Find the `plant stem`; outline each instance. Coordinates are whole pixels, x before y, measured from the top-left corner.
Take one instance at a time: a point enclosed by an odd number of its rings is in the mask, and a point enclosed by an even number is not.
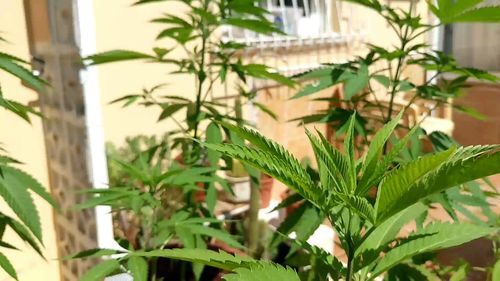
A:
[[[348,260],[346,281],[352,281],[353,276],[354,272],[353,264],[353,260],[355,249],[353,241],[352,243],[351,230],[351,220],[352,216],[350,212],[349,212],[347,229],[345,238],[346,238],[347,245],[347,249],[346,249]]]
[[[405,26],[405,30],[402,36],[399,36],[401,41],[401,46],[400,50],[403,51],[403,55],[399,56],[397,63],[396,70],[394,75],[393,84],[390,94],[390,99],[388,109],[388,113],[384,123],[386,124],[391,121],[394,110],[394,101],[397,91],[397,87],[402,74],[404,60],[406,56],[404,53],[406,46],[409,42],[408,37],[409,27]],[[384,156],[387,153],[388,143],[384,144],[383,152]],[[413,8],[413,1],[410,4],[410,15]]]
[[[347,272],[346,281],[352,281],[353,275],[353,268],[354,270],[352,263],[353,260],[350,254],[348,257]]]
[[[259,235],[259,226],[258,215],[260,208],[260,200],[259,183],[260,181],[258,177],[261,173],[257,173],[257,178],[253,179],[252,177],[250,180],[250,200],[248,222],[248,230],[247,234],[248,242],[248,250],[250,255],[255,257],[258,249]],[[243,118],[241,98],[238,96],[235,100],[234,110],[238,125],[243,126]]]
[[[151,261],[151,281],[156,281],[157,277],[156,279],[157,269],[157,258],[152,258]]]
[[[258,215],[260,207],[260,198],[259,185],[252,179],[250,183],[251,190],[250,197],[249,215],[248,224],[249,222],[248,231],[248,246],[250,255],[255,257],[258,249],[259,233],[259,226]]]
[[[206,81],[205,65],[207,41],[209,33],[207,31],[207,27],[204,19],[202,19],[200,23],[201,32],[202,37],[201,52],[201,60],[199,65],[199,69],[197,74],[198,82],[198,86],[195,106],[194,137],[196,140],[198,137],[199,117],[201,110],[201,102],[203,86],[205,79]],[[205,0],[203,3],[203,7],[206,12],[208,10],[209,0]]]

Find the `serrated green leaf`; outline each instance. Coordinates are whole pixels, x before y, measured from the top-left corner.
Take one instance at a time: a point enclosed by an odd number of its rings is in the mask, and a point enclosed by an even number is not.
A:
[[[286,268],[276,264],[268,263],[260,263],[247,268],[236,268],[233,273],[224,275],[223,279],[227,281],[274,281],[279,280],[296,281],[300,281],[300,280],[296,272],[292,269],[288,267]]]
[[[181,109],[187,106],[187,104],[183,104],[175,103],[174,104],[170,104],[162,105],[162,111],[158,119],[158,121],[160,121],[170,117]]]
[[[74,259],[90,258],[95,257],[100,257],[113,255],[118,253],[122,253],[122,252],[112,249],[107,249],[95,248],[97,249],[93,249],[85,250],[76,254],[64,257],[65,260]]]
[[[490,7],[482,7],[470,10],[456,16],[449,18],[445,18],[442,22],[448,23],[471,22],[487,22],[496,23],[500,22],[500,6],[492,6]]]
[[[361,170],[362,177],[360,183],[357,187],[356,194],[364,195],[366,191],[365,185],[370,179],[373,175],[378,163],[378,159],[381,157],[384,146],[396,127],[399,123],[402,117],[403,111],[401,111],[397,116],[388,123],[381,129],[376,134],[371,141]]]
[[[119,261],[114,259],[110,259],[103,262],[92,268],[83,275],[80,279],[80,281],[92,281],[101,280],[109,275],[118,269],[119,269],[120,265]]]
[[[391,83],[390,78],[384,75],[374,75],[373,78],[374,79],[382,85],[387,88],[389,87]]]
[[[357,171],[355,163],[356,159],[355,158],[355,144],[354,127],[356,116],[355,112],[349,119],[347,123],[347,127],[346,136],[344,140],[344,148],[346,155],[348,165],[347,168],[347,174],[346,179],[348,187],[350,193],[354,192],[356,187],[356,183]]]
[[[18,281],[18,277],[16,271],[11,263],[8,259],[4,254],[0,252],[0,265],[4,270],[7,273],[13,278]]]
[[[147,281],[148,275],[148,265],[145,259],[141,257],[135,256],[131,256],[128,260],[127,265],[134,279],[132,280],[137,281]]]
[[[353,96],[360,92],[367,86],[369,79],[368,67],[364,64],[361,64],[360,67],[353,77],[349,79],[345,82],[344,89],[344,97],[346,100],[350,100]]]
[[[6,219],[7,223],[10,227],[23,241],[27,243],[42,257],[43,257],[43,255],[39,244],[36,240],[36,239],[30,231],[22,224],[16,220],[12,218],[4,216],[3,218]]]
[[[27,187],[23,185],[23,181],[12,174],[4,174],[4,176],[0,178],[0,194],[13,211],[15,212],[17,217],[22,221],[40,242],[42,242],[41,224],[39,215],[35,205]]]
[[[212,122],[207,126],[206,133],[206,142],[209,143],[219,144],[222,143],[222,135],[219,127],[216,123]],[[217,166],[221,155],[219,152],[212,150],[208,149],[207,156],[209,161],[213,166]]]
[[[280,225],[273,236],[270,246],[271,248],[275,247],[286,239],[284,236],[288,235],[294,231],[296,238],[300,241],[306,241],[314,232],[320,225],[324,221],[324,217],[318,209],[307,202],[300,205],[301,206],[292,212]],[[296,251],[299,248],[292,246],[289,255]]]
[[[51,195],[41,183],[37,181],[37,180],[27,173],[19,169],[9,166],[3,167],[4,174],[9,175],[17,179],[19,185],[23,186],[28,189],[34,192],[41,197],[47,202],[54,208],[58,208],[57,204]]]
[[[377,216],[377,222],[381,222],[385,218],[426,197],[445,190],[449,188],[481,178],[500,173],[500,146],[490,145],[492,146],[476,146],[464,147],[456,150],[445,162],[429,171],[412,182],[407,182],[404,188],[399,187],[389,188],[383,196],[385,197],[382,209],[376,209],[380,216]],[[403,178],[396,178],[401,183],[407,180]],[[421,165],[420,160],[410,165]],[[390,196],[392,201],[386,201]]]
[[[491,234],[496,229],[487,227],[465,224],[433,223],[420,230],[413,233],[408,237],[407,241],[389,251],[383,257],[371,263],[375,265],[370,280],[372,280],[381,274],[397,264],[401,261],[421,253],[427,252],[459,245],[472,240]]]
[[[155,59],[155,57],[150,55],[134,51],[122,50],[113,50],[96,54],[83,58],[84,62],[85,62],[89,65],[96,65],[108,63],[126,61],[144,59]]]
[[[235,18],[227,18],[229,19],[225,19],[223,23],[229,25],[249,30],[259,33],[266,34],[271,34],[275,33],[280,34],[285,34],[281,30],[277,28],[270,23],[255,19]]]
[[[157,37],[157,39],[168,38],[175,40],[181,44],[185,44],[195,37],[192,36],[193,30],[192,28],[184,27],[173,27],[171,28],[165,29],[160,32]]]
[[[255,102],[251,103],[258,108],[261,111],[265,113],[270,117],[275,120],[278,120],[278,117],[276,113],[275,113],[269,108],[265,105],[261,103]]]
[[[195,224],[191,224],[189,225],[185,225],[185,227],[187,227],[191,233],[195,234],[204,235],[206,236],[215,238],[223,242],[232,247],[243,249],[245,247],[242,245],[236,240],[230,234],[223,230],[218,229],[204,226],[204,225]]]
[[[409,196],[408,192],[417,181],[431,171],[435,169],[451,157],[455,150],[454,148],[434,154],[426,155],[397,169],[393,170],[382,182],[379,187],[376,204],[376,214],[377,223],[379,223],[401,210],[408,205],[401,203],[403,197]]]
[[[396,214],[387,220],[378,227],[373,230],[372,232],[368,233],[364,240],[361,244],[356,250],[355,257],[362,255],[364,251],[376,250],[390,242],[390,241],[394,240],[402,228],[411,220],[415,219],[424,212],[425,212],[426,208],[423,204],[418,203]]]
[[[454,272],[453,273],[449,280],[450,281],[461,281],[466,280],[468,274],[469,268],[469,264],[466,263],[462,265]],[[496,279],[491,279],[494,280]]]
[[[41,92],[45,92],[45,86],[47,85],[45,81],[36,76],[29,70],[12,60],[3,56],[0,56],[0,68],[11,74],[15,76],[28,85],[37,91]]]
[[[246,267],[256,263],[256,261],[248,257],[236,256],[223,252],[216,252],[211,250],[199,249],[189,249],[185,248],[183,249],[177,249],[155,250],[146,252],[142,251],[134,252],[130,254],[131,256],[152,257],[160,257],[176,259],[191,262],[199,263],[215,267],[226,270],[232,270],[239,267]]]

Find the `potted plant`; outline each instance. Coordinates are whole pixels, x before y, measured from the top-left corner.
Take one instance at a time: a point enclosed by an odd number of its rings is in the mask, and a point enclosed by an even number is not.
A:
[[[406,268],[405,274],[424,274],[424,269],[418,268],[417,273],[405,262],[410,258],[427,252],[454,246],[497,232],[497,228],[460,222],[436,222],[426,223],[420,219],[429,209],[421,202],[426,198],[464,182],[495,174],[500,173],[500,145],[451,148],[441,152],[424,156],[397,167],[392,166],[392,162],[407,144],[415,129],[395,144],[386,156],[382,156],[381,151],[401,119],[401,114],[384,126],[375,136],[366,153],[359,158],[355,158],[354,135],[355,116],[350,118],[343,152],[332,146],[321,133],[317,136],[307,132],[315,152],[319,173],[314,174],[303,168],[299,161],[280,145],[251,130],[228,124],[223,126],[246,139],[256,147],[250,149],[246,146],[230,144],[203,144],[209,148],[240,160],[280,180],[303,197],[306,202],[316,209],[321,217],[328,219],[338,234],[342,247],[347,255],[347,263],[343,264],[335,257],[299,239],[292,240],[295,251],[301,249],[309,253],[309,258],[303,261],[304,267],[294,269],[267,261],[204,250],[190,249],[139,251],[128,251],[116,260],[106,261],[110,268],[117,269],[120,265],[134,259],[148,257],[164,257],[211,265],[230,272],[224,275],[225,280],[263,280],[270,277],[277,280],[300,280],[299,276],[314,280],[374,280],[396,268]],[[416,221],[416,230],[405,236],[399,236],[400,230],[412,221]],[[368,201],[365,196],[373,185],[379,186],[375,202]],[[137,272],[148,271],[145,265],[137,268]]]
[[[251,184],[250,177],[245,166],[241,162],[237,160],[233,160],[232,166],[231,170],[226,172],[224,177],[228,182],[230,184],[232,193],[228,192],[224,192],[224,197],[230,201],[235,202],[247,202],[250,200],[251,188]],[[272,195],[272,191],[274,180],[272,177],[266,174],[261,174],[260,179],[259,192],[261,201],[260,208],[267,208],[270,203]]]
[[[158,147],[159,151],[178,151],[180,156],[173,159],[155,155],[155,151],[142,151],[136,161],[128,163],[120,163],[122,168],[134,182],[128,182],[125,188],[114,187],[93,192],[90,200],[78,207],[85,208],[109,204],[115,211],[126,210],[139,219],[139,229],[134,242],[124,248],[130,250],[149,250],[181,247],[186,248],[214,248],[233,251],[242,246],[224,229],[225,222],[217,220],[215,210],[217,202],[217,184],[228,189],[227,182],[219,177],[220,171],[231,165],[231,159],[221,159],[220,153],[206,149],[200,145],[200,140],[212,143],[238,142],[238,138],[225,132],[214,120],[232,120],[245,123],[244,119],[232,113],[235,109],[214,99],[211,91],[218,85],[226,83],[228,75],[237,78],[239,83],[245,83],[248,76],[263,79],[272,79],[288,85],[293,85],[292,81],[280,75],[265,65],[244,63],[237,55],[245,45],[218,37],[218,30],[225,25],[239,27],[259,33],[270,34],[281,31],[265,18],[265,9],[254,6],[253,1],[200,0],[196,1],[182,1],[187,6],[184,14],[174,12],[165,14],[152,21],[164,27],[157,39],[168,39],[187,55],[183,57],[169,57],[170,48],[155,47],[150,54],[135,51],[119,50],[110,51],[83,58],[87,65],[93,65],[130,60],[140,60],[173,66],[177,69],[173,74],[188,74],[194,77],[194,99],[189,96],[164,94],[164,87],[160,84],[144,90],[139,94],[125,96],[112,102],[122,102],[127,106],[136,103],[146,107],[158,107],[161,111],[158,121],[171,119],[179,129],[168,132],[169,142]],[[156,280],[160,279],[159,258],[136,259],[136,263],[147,264],[150,273],[134,275],[136,280]],[[181,280],[190,280],[191,276],[200,279],[203,273],[203,266],[195,264],[183,265]],[[255,93],[238,92],[238,97],[248,102],[255,97]],[[182,195],[180,200],[169,200],[174,193]],[[94,278],[95,270],[91,270],[83,278]],[[158,1],[145,0],[134,3],[140,5]],[[125,264],[126,269],[136,264]],[[178,266],[171,266],[175,270],[179,270]]]
[[[228,182],[230,184],[232,193],[225,192],[225,197],[233,202],[248,202],[250,199],[250,177],[248,173],[243,165],[240,161],[232,161],[232,167],[230,171],[225,171],[225,178]]]

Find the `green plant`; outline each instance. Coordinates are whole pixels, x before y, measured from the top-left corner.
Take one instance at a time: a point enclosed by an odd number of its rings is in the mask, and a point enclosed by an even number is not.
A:
[[[294,85],[293,81],[279,74],[272,69],[262,64],[245,64],[238,55],[247,46],[237,42],[223,39],[217,33],[222,26],[232,26],[259,33],[266,34],[283,33],[265,18],[269,12],[255,4],[253,0],[234,1],[220,0],[213,1],[203,0],[184,0],[179,2],[188,9],[182,14],[174,13],[167,13],[151,21],[162,25],[166,28],[158,34],[157,39],[168,39],[176,44],[175,47],[185,52],[185,58],[172,58],[167,55],[172,49],[155,47],[152,54],[141,53],[136,51],[116,50],[102,53],[83,58],[88,65],[93,65],[130,60],[141,60],[155,63],[172,65],[178,68],[171,74],[186,74],[194,76],[196,82],[193,97],[182,94],[178,95],[162,95],[163,84],[157,85],[149,89],[145,89],[142,94],[127,95],[112,102],[124,102],[125,107],[137,102],[145,106],[158,106],[162,112],[157,120],[173,119],[179,129],[169,133],[178,135],[173,140],[173,147],[181,146],[184,163],[196,163],[206,155],[192,139],[201,139],[207,129],[210,119],[221,120],[246,121],[237,119],[237,107],[231,108],[226,104],[213,98],[213,90],[216,85],[226,83],[228,78],[237,77],[240,82],[245,83],[248,77],[263,79],[271,79],[287,85]],[[263,104],[253,101],[256,93],[252,91],[244,91],[240,89],[238,95],[251,101],[254,105],[263,109],[263,112],[273,115]],[[161,2],[166,0],[152,1],[145,0],[135,2],[135,6],[152,2]],[[173,114],[185,111],[185,118],[181,121]]]
[[[185,13],[167,13],[151,21],[164,27],[156,39],[168,39],[176,48],[184,51],[185,56],[180,58],[168,55],[172,49],[161,47],[154,47],[151,54],[122,50],[109,51],[84,58],[88,66],[130,60],[135,60],[172,65],[177,69],[171,75],[181,74],[194,76],[195,86],[192,95],[181,94],[165,95],[163,84],[156,85],[138,94],[124,96],[112,102],[123,102],[125,107],[135,103],[148,107],[159,107],[161,111],[158,121],[170,119],[177,125],[177,129],[168,132],[169,142],[154,148],[179,154],[169,159],[164,155],[155,155],[150,151],[141,151],[133,162],[118,161],[122,176],[126,181],[126,188],[120,187],[94,191],[94,196],[79,208],[85,208],[108,204],[116,211],[129,210],[139,223],[139,231],[132,239],[126,238],[134,244],[127,249],[140,250],[162,249],[178,242],[176,246],[188,248],[205,248],[209,246],[212,237],[225,242],[229,247],[241,247],[223,228],[223,222],[216,219],[214,213],[217,197],[216,183],[228,189],[226,182],[219,178],[216,172],[222,169],[230,170],[234,167],[230,158],[221,159],[221,153],[204,149],[199,144],[200,139],[212,143],[221,143],[224,139],[224,132],[214,120],[237,121],[245,124],[241,112],[243,98],[265,112],[274,116],[265,106],[253,100],[257,93],[239,88],[234,108],[213,97],[213,88],[233,78],[240,84],[245,83],[248,77],[271,79],[292,86],[292,81],[280,75],[266,65],[245,63],[238,57],[245,45],[218,37],[217,33],[223,25],[227,25],[265,34],[282,33],[266,17],[267,11],[255,5],[255,1],[199,0],[183,0],[177,2],[185,9]],[[152,271],[146,277],[134,276],[138,280],[158,280],[162,277],[157,275],[157,257],[143,261]],[[196,279],[200,279],[202,267],[194,263],[191,268]],[[181,198],[168,203],[163,200],[180,191]],[[241,139],[232,134],[227,134],[227,140],[236,143],[242,143]],[[100,277],[93,275],[98,268],[86,274],[83,279],[94,279]],[[138,5],[161,1],[143,0],[134,4]],[[186,275],[178,277],[183,281],[192,277]],[[133,264],[124,263],[125,267],[132,270]],[[201,191],[204,199],[197,198]]]
[[[452,56],[431,48],[422,37],[444,25],[465,22],[483,22],[496,23],[500,22],[500,6],[484,6],[484,1],[466,0],[453,1],[445,0],[434,2],[425,1],[428,8],[437,19],[437,23],[429,24],[416,12],[415,2],[409,2],[409,9],[397,8],[377,0],[347,0],[351,2],[364,6],[383,18],[395,35],[396,45],[386,48],[368,43],[368,53],[345,63],[325,64],[320,68],[297,75],[296,80],[314,80],[301,89],[293,98],[309,97],[328,88],[343,85],[343,95],[332,97],[316,98],[316,102],[326,102],[330,105],[328,109],[295,119],[302,124],[315,123],[326,123],[338,137],[344,134],[349,124],[348,121],[353,112],[357,112],[355,122],[356,145],[358,152],[366,150],[378,129],[392,120],[398,112],[403,112],[405,121],[388,143],[414,126],[421,126],[445,107],[451,107],[460,112],[479,118],[485,118],[473,109],[454,104],[453,100],[463,95],[463,91],[470,79],[494,82],[500,81],[498,77],[482,70],[460,66]],[[470,211],[469,206],[480,207],[487,223],[493,225],[496,217],[489,205],[488,199],[499,194],[484,192],[480,187],[478,182],[468,182],[428,198],[425,204],[439,203],[455,221],[459,219],[459,213],[476,223],[485,224],[484,220]],[[432,144],[431,150],[437,152],[457,144],[451,137],[440,131],[428,132],[419,129],[410,141],[411,146],[400,155],[396,160],[401,163],[416,159],[428,152],[422,146],[423,142]],[[429,77],[423,82],[411,82],[417,72],[427,73]],[[328,141],[342,140],[331,135],[327,135]],[[451,74],[452,79],[442,79],[445,74]],[[382,153],[386,154],[389,145],[385,145]],[[412,71],[406,71],[410,66]]]
[[[4,236],[6,229],[10,228],[21,240],[25,242],[43,258],[41,247],[43,245],[42,232],[40,218],[32,197],[31,192],[36,194],[55,207],[56,205],[51,196],[41,184],[29,174],[16,167],[21,162],[9,156],[4,148],[0,144],[0,195],[5,202],[16,215],[16,217],[10,216],[0,211],[0,248],[18,250],[11,242],[6,241]],[[0,51],[0,69],[14,76],[22,82],[41,93],[45,91],[46,82],[34,75],[27,67],[29,63],[15,56]],[[6,110],[17,115],[25,121],[30,122],[30,115],[41,115],[36,111],[30,107],[4,97],[1,87],[0,88],[0,106]],[[0,251],[0,266],[13,278],[17,280],[18,278],[16,271],[6,255]],[[0,41],[5,41],[1,37]]]
[[[333,256],[300,240],[293,242],[312,254],[309,269],[301,269],[307,280],[326,280],[328,275],[335,280],[372,280],[412,257],[426,252],[455,246],[494,233],[498,229],[474,224],[434,222],[427,224],[418,219],[428,209],[420,202],[428,197],[464,182],[495,174],[500,172],[500,145],[454,147],[445,151],[427,155],[396,167],[392,166],[393,160],[407,144],[415,130],[395,144],[386,155],[382,155],[384,145],[400,121],[401,114],[377,132],[368,150],[362,157],[355,159],[354,134],[355,116],[350,118],[343,153],[335,148],[319,133],[319,137],[307,132],[315,153],[319,174],[311,174],[283,147],[252,130],[228,124],[224,126],[250,142],[254,147],[234,144],[203,144],[209,148],[240,160],[276,178],[295,191],[318,210],[321,216],[327,218],[335,229],[348,258],[345,266]],[[296,272],[273,263],[208,251],[178,249],[174,250],[139,251],[130,252],[118,259],[122,262],[139,257],[165,257],[206,264],[234,272],[226,276],[226,280],[300,280]],[[405,238],[398,235],[403,227],[413,220],[417,220],[417,228]],[[378,187],[375,203],[371,203],[364,197],[373,185]]]
[[[199,190],[199,184],[218,182],[222,186],[228,188],[225,181],[215,175],[205,175],[214,171],[215,167],[192,167],[188,169],[170,157],[169,140],[167,136],[163,138],[139,136],[127,139],[126,147],[117,149],[112,146],[108,146],[108,157],[111,187],[107,189],[97,189],[88,191],[93,197],[76,207],[80,209],[102,205],[111,207],[115,220],[117,239],[124,248],[130,250],[149,250],[175,247],[196,248],[202,248],[213,247],[215,240],[237,249],[243,249],[242,245],[224,229],[225,222],[212,217],[209,210],[213,210],[215,203],[215,197],[206,200],[207,210],[196,205],[185,203],[185,198],[190,192]],[[184,268],[176,268],[175,271],[186,279],[193,273],[197,280],[202,276],[203,266],[184,266]],[[163,276],[157,275],[155,267],[166,266],[165,263],[153,258],[146,261],[152,272],[151,280],[159,279]],[[94,280],[93,271],[89,271],[82,279]],[[83,253],[77,257],[86,257]]]
[[[356,124],[356,132],[363,140],[366,145],[380,124],[387,124],[401,109],[406,115],[416,106],[424,104],[429,107],[425,109],[421,117],[425,119],[438,108],[448,105],[457,110],[478,118],[485,117],[474,110],[452,103],[453,99],[461,96],[468,79],[472,78],[485,81],[498,82],[499,78],[494,75],[478,69],[460,66],[451,55],[433,49],[424,41],[423,36],[444,25],[465,22],[481,22],[496,23],[500,22],[500,6],[484,6],[483,0],[461,0],[454,2],[450,0],[437,1],[437,5],[427,1],[427,6],[437,19],[437,23],[431,24],[424,21],[420,15],[415,12],[415,2],[410,2],[408,10],[392,7],[390,3],[385,4],[375,0],[346,0],[366,7],[382,17],[396,36],[396,44],[389,48],[368,44],[368,53],[345,63],[325,64],[320,68],[296,75],[297,79],[314,81],[301,89],[293,98],[299,98],[309,96],[336,85],[343,84],[343,94],[337,97],[316,99],[320,102],[329,102],[331,106],[327,110],[296,119],[306,124],[315,122],[326,123],[337,131],[337,135],[344,133],[348,125],[347,121],[354,111],[357,111]],[[423,83],[412,82],[411,76],[415,75],[415,71],[405,72],[408,67],[432,74]],[[453,79],[436,81],[444,74],[454,74]],[[420,124],[421,120],[414,120],[409,126]]]

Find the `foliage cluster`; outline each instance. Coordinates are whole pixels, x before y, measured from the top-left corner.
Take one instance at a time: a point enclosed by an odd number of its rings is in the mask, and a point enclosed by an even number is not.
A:
[[[175,74],[189,74],[196,78],[194,99],[181,95],[162,95],[162,87],[158,85],[139,94],[126,96],[116,101],[129,105],[137,102],[145,106],[159,106],[162,112],[158,120],[173,119],[180,129],[168,133],[169,142],[140,151],[129,163],[116,162],[129,178],[124,186],[96,191],[91,200],[79,207],[110,205],[117,213],[126,210],[139,217],[140,233],[125,250],[97,249],[77,254],[71,258],[99,257],[120,254],[118,258],[107,260],[88,272],[82,280],[95,280],[126,268],[138,280],[157,280],[158,261],[165,258],[191,262],[195,278],[202,279],[202,264],[231,272],[224,275],[225,280],[328,280],[373,280],[382,274],[396,281],[403,277],[416,280],[441,278],[422,265],[423,254],[461,244],[482,237],[497,233],[486,195],[474,181],[500,172],[500,149],[499,145],[464,147],[457,147],[453,140],[438,132],[426,134],[419,126],[425,117],[412,124],[401,122],[415,104],[424,102],[432,105],[430,112],[444,105],[478,116],[473,110],[453,105],[452,99],[458,97],[469,78],[497,82],[499,78],[480,70],[459,66],[452,57],[421,43],[421,36],[442,25],[459,22],[499,22],[499,7],[483,7],[477,0],[439,0],[437,4],[427,3],[429,9],[440,21],[431,26],[414,13],[413,1],[408,10],[393,8],[376,0],[350,0],[374,11],[384,18],[399,40],[393,50],[369,44],[368,54],[343,64],[330,64],[297,76],[299,80],[316,80],[299,91],[295,98],[302,98],[338,84],[343,84],[345,94],[340,98],[318,100],[340,104],[317,114],[300,118],[303,123],[321,122],[330,124],[337,132],[337,140],[328,139],[320,133],[307,133],[316,157],[316,166],[306,168],[282,146],[243,126],[244,121],[236,108],[224,112],[226,106],[211,97],[215,83],[226,83],[229,75],[234,75],[243,83],[250,77],[275,80],[288,85],[294,84],[263,65],[245,64],[237,56],[245,46],[235,42],[222,41],[215,34],[221,26],[228,25],[262,33],[280,33],[265,16],[268,12],[250,0],[232,1],[182,0],[187,12],[182,15],[167,14],[152,21],[167,26],[157,37],[168,38],[186,53],[186,58],[170,58],[170,49],[155,47],[152,54],[120,50],[101,53],[85,59],[91,65],[136,59],[176,66]],[[217,175],[218,170],[231,168],[232,159],[240,160],[255,179],[254,167],[285,184],[297,194],[280,204],[280,208],[298,202],[302,204],[278,229],[271,242],[272,247],[283,242],[291,243],[285,261],[266,261],[206,250],[213,237],[233,247],[243,246],[224,230],[223,222],[214,217],[216,183],[226,185]],[[347,255],[347,265],[326,252],[305,242],[325,219],[333,226]],[[453,223],[426,221],[429,206],[435,202],[441,203],[454,219]],[[459,222],[456,210],[466,215],[469,202],[481,206],[491,221],[485,223],[472,214],[467,215],[475,224]],[[404,75],[409,66],[435,72],[433,77],[417,85]],[[168,199],[174,188],[183,195],[183,203],[172,209]],[[435,153],[425,154],[419,147],[422,135],[432,141]],[[201,184],[207,195],[203,203],[194,199]],[[413,221],[417,228],[405,236],[399,233]],[[434,79],[451,73],[457,76],[435,84]],[[382,101],[371,83],[379,83],[384,97]],[[181,241],[183,249],[167,249],[173,241]],[[177,148],[181,151],[180,158],[166,156]],[[255,94],[242,91],[239,98],[253,98]],[[343,152],[332,145],[332,140],[343,144]],[[162,1],[142,0],[136,5]],[[181,121],[176,120],[182,111],[186,114]],[[252,102],[266,112],[265,106]],[[403,97],[407,102],[397,107]],[[291,240],[286,236],[296,234]]]
[[[0,196],[6,203],[15,216],[0,212],[0,247],[4,249],[19,250],[11,241],[6,241],[4,236],[7,229],[11,229],[21,241],[23,241],[39,254],[43,258],[42,251],[43,241],[41,223],[37,208],[34,203],[32,193],[34,193],[55,207],[57,206],[53,199],[43,186],[29,174],[17,167],[21,162],[10,156],[0,143]],[[28,68],[29,63],[20,58],[4,52],[0,52],[0,70],[13,76],[21,82],[33,89],[41,93],[45,91],[46,82],[33,74]],[[40,116],[40,113],[36,111],[31,107],[12,100],[5,97],[1,87],[0,88],[0,107],[16,115],[25,121],[30,122],[31,115]],[[17,272],[5,254],[0,251],[0,266],[13,278],[17,280]],[[5,43],[4,39],[0,37],[0,42]]]

